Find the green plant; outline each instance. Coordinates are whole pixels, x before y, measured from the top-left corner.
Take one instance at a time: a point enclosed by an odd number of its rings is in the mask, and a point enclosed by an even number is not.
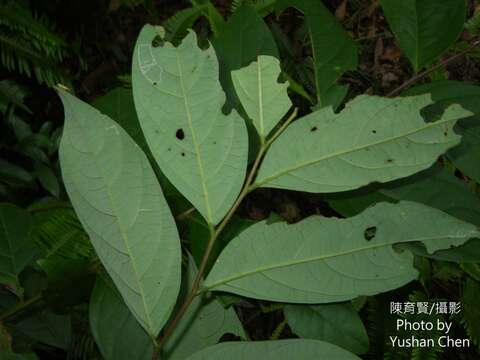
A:
[[[269,15],[272,1],[234,2],[232,16],[225,21],[209,1],[197,3],[166,21],[166,30],[145,24],[137,39],[132,62],[132,89],[115,89],[94,104],[100,111],[61,88],[57,89],[64,105],[65,121],[59,152],[63,181],[75,214],[68,204],[56,202],[27,210],[5,203],[0,206],[0,252],[8,260],[0,270],[1,279],[21,301],[5,310],[0,319],[14,329],[60,349],[72,340],[70,336],[56,340],[28,332],[29,327],[15,316],[43,297],[38,294],[30,297],[20,274],[34,261],[46,273],[50,284],[60,287],[61,274],[87,273],[96,277],[88,311],[91,333],[104,359],[293,359],[331,358],[353,359],[374,354],[391,358],[436,358],[441,350],[398,350],[385,347],[393,328],[385,293],[392,291],[406,301],[427,302],[437,298],[428,293],[440,281],[461,280],[465,287],[451,291],[472,305],[478,289],[480,202],[471,187],[448,170],[449,166],[478,183],[476,164],[478,141],[478,87],[447,81],[415,87],[395,98],[361,94],[345,103],[349,87],[338,83],[340,77],[357,66],[356,45],[324,4],[312,1],[277,1],[274,8],[279,15],[289,5],[303,12],[313,59],[314,96],[283,79],[295,80],[286,72],[272,35],[260,15]],[[275,217],[255,222],[243,220],[236,215],[250,195],[264,188],[320,194],[339,217],[313,215],[291,225]],[[265,341],[251,341],[232,305],[240,298],[275,303],[259,306],[264,313],[279,311],[286,317],[275,325]],[[427,50],[404,40],[387,10],[394,2],[382,1],[388,19],[416,72],[434,60],[459,36],[457,27]],[[478,343],[477,311],[469,310],[457,318],[473,341]],[[189,29],[200,15],[208,18],[213,42]],[[55,330],[68,328],[71,320],[45,310],[38,315],[52,320]],[[227,332],[248,341],[216,343]],[[359,314],[364,305],[370,313],[368,334]],[[278,340],[287,326],[301,338]],[[309,100],[300,107],[293,103],[288,91]],[[15,356],[7,335],[0,344]],[[419,277],[421,290],[408,288]],[[456,14],[465,11],[463,4],[457,3]],[[85,345],[80,351],[99,355]],[[408,330],[405,334],[415,336],[422,333]],[[182,233],[185,223],[190,233]],[[415,35],[430,37],[430,32]]]
[[[58,197],[60,193],[60,183],[58,179],[58,165],[56,154],[62,128],[55,128],[52,122],[47,121],[37,130],[31,126],[32,112],[25,104],[24,100],[28,93],[26,89],[10,80],[2,80],[0,84],[0,112],[3,116],[2,126],[5,130],[0,139],[2,152],[0,159],[0,195],[10,198],[22,191],[32,191],[38,188],[38,183],[52,195]],[[16,159],[15,164],[10,158]]]
[[[63,35],[57,32],[54,25],[47,17],[34,14],[26,1],[5,0],[0,3],[0,57],[2,65],[10,71],[16,71],[29,77],[35,77],[39,83],[44,83],[49,86],[53,86],[59,83],[65,83],[69,81],[69,77],[58,66],[67,58],[71,58],[76,54],[81,66],[84,66],[82,58],[78,56]]]

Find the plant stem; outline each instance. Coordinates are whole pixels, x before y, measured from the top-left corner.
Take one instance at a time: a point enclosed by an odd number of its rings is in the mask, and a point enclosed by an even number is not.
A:
[[[152,360],[156,360],[162,347],[173,332],[177,325],[196,296],[201,281],[206,268],[207,263],[215,242],[218,237],[230,220],[247,194],[253,190],[251,186],[264,155],[271,144],[283,131],[297,115],[296,107],[288,118],[272,136],[270,139],[262,144],[240,193],[233,205],[216,229],[212,226],[210,226],[211,235],[207,247],[203,256],[191,289],[172,321],[168,324],[163,333],[156,342],[154,351],[152,356]]]
[[[0,316],[0,322],[1,322],[10,317],[21,311],[40,300],[42,298],[41,294],[39,294],[25,301],[23,301],[19,303],[2,314]]]
[[[463,56],[474,49],[480,44],[480,40],[475,40],[469,47],[458,53],[442,61],[436,65],[422,72],[417,74],[405,82],[404,83],[387,94],[387,97],[392,97],[397,95],[403,90],[428,75],[440,68],[444,67],[451,62]]]

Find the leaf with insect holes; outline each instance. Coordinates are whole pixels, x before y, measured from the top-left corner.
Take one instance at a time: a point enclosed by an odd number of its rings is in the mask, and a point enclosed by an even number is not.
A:
[[[298,303],[327,303],[349,300],[362,295],[373,295],[400,287],[415,279],[418,273],[413,264],[413,256],[409,251],[399,252],[392,247],[397,243],[422,242],[429,253],[463,244],[469,239],[480,235],[478,228],[435,209],[414,202],[401,202],[397,204],[381,203],[352,218],[342,219],[313,216],[295,224],[276,223],[269,225],[264,221],[251,226],[230,242],[218,258],[203,285],[205,290],[225,291],[248,297],[272,301]]]
[[[462,173],[480,183],[480,87],[460,82],[452,81],[436,81],[431,83],[418,86],[412,88],[407,91],[405,95],[416,95],[430,93],[435,103],[429,107],[429,111],[434,112],[440,111],[445,107],[451,104],[459,104],[464,108],[472,112],[472,116],[465,119],[461,119],[455,128],[455,131],[462,135],[462,143],[448,152],[447,156]]]
[[[150,336],[156,336],[167,320],[174,305],[179,291],[181,260],[180,243],[175,223],[154,173],[144,153],[118,124],[92,107],[66,92],[59,91],[65,110],[65,125],[60,147],[60,163],[67,192],[75,210],[98,255],[130,310]]]
[[[255,186],[325,193],[352,190],[374,182],[385,182],[408,176],[431,166],[441,154],[460,142],[460,137],[452,130],[457,120],[472,114],[458,105],[449,106],[437,119],[423,118],[421,110],[432,103],[429,94],[420,96],[390,99],[373,96],[360,96],[348,103],[342,112],[335,114],[328,108],[314,112],[294,122],[282,134],[272,145],[260,167]]]
[[[287,93],[288,83],[278,83],[278,78],[281,72],[279,60],[273,57],[262,55],[248,66],[238,70],[232,71],[232,78],[235,89],[243,107],[256,128],[259,135],[263,141],[269,133],[278,123],[292,105]]]
[[[232,205],[239,193],[244,180],[247,161],[248,142],[246,125],[240,116],[233,110],[228,116],[221,111],[226,98],[218,80],[219,74],[218,63],[212,46],[203,51],[198,47],[195,33],[191,31],[177,48],[167,42],[156,47],[151,44],[157,35],[154,27],[146,25],[142,30],[138,38],[133,58],[132,79],[134,99],[140,123],[151,151],[162,171],[177,188],[199,211],[209,224],[217,224],[225,215]]]

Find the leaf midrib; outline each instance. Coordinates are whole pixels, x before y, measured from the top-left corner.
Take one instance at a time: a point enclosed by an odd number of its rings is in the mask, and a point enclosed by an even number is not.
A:
[[[332,158],[337,157],[379,145],[400,139],[414,134],[418,132],[426,130],[432,127],[441,125],[445,123],[457,121],[454,119],[446,119],[444,120],[439,120],[435,122],[431,123],[426,123],[426,126],[419,128],[413,130],[403,134],[396,136],[386,138],[380,141],[370,143],[355,147],[349,149],[336,152],[321,157],[316,159],[304,162],[292,167],[269,176],[255,183],[255,187],[260,187],[265,184],[280,177],[289,173],[297,170]]]
[[[212,289],[236,280],[270,270],[312,262],[326,260],[338,257],[349,255],[382,247],[391,246],[401,243],[418,242],[433,240],[440,238],[459,239],[473,236],[477,233],[473,232],[469,235],[464,234],[457,236],[439,236],[411,239],[398,241],[393,243],[389,242],[384,242],[360,248],[356,248],[348,251],[340,252],[336,254],[332,254],[317,256],[289,261],[269,266],[260,267],[256,269],[228,277],[222,280],[204,286],[205,289]]]
[[[203,166],[202,160],[198,143],[196,139],[196,135],[194,129],[189,105],[186,91],[183,79],[183,74],[181,64],[178,53],[178,48],[175,52],[177,63],[177,67],[179,71],[179,77],[184,103],[188,124],[192,137],[192,141],[194,148],[202,186],[202,191],[204,196],[204,200],[207,212],[207,221],[209,224],[213,224],[213,219],[212,212],[209,199],[209,194],[208,189],[206,185],[206,181]]]
[[[265,136],[264,124],[263,103],[263,87],[262,80],[261,61],[261,57],[258,57],[257,62],[257,72],[258,88],[259,106],[258,111],[260,126],[260,136],[262,140],[262,143]]]

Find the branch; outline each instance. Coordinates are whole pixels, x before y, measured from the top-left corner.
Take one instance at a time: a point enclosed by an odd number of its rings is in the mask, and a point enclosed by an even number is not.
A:
[[[201,281],[206,268],[207,263],[215,242],[218,237],[230,220],[247,194],[253,190],[251,186],[264,155],[271,144],[297,115],[297,109],[295,108],[290,116],[272,136],[269,140],[262,145],[258,153],[240,193],[235,202],[227,214],[223,219],[216,229],[210,226],[211,235],[210,239],[202,259],[191,289],[185,300],[173,319],[165,329],[163,333],[159,338],[155,345],[155,349],[152,356],[152,360],[156,360],[162,347],[163,347],[166,341],[171,335],[188,308],[196,296]]]
[[[411,85],[415,83],[424,77],[441,68],[446,66],[446,65],[468,53],[474,49],[480,44],[480,40],[475,40],[469,47],[458,53],[442,61],[433,67],[422,72],[417,74],[389,93],[388,92],[387,97],[392,97],[397,95],[403,90]]]

